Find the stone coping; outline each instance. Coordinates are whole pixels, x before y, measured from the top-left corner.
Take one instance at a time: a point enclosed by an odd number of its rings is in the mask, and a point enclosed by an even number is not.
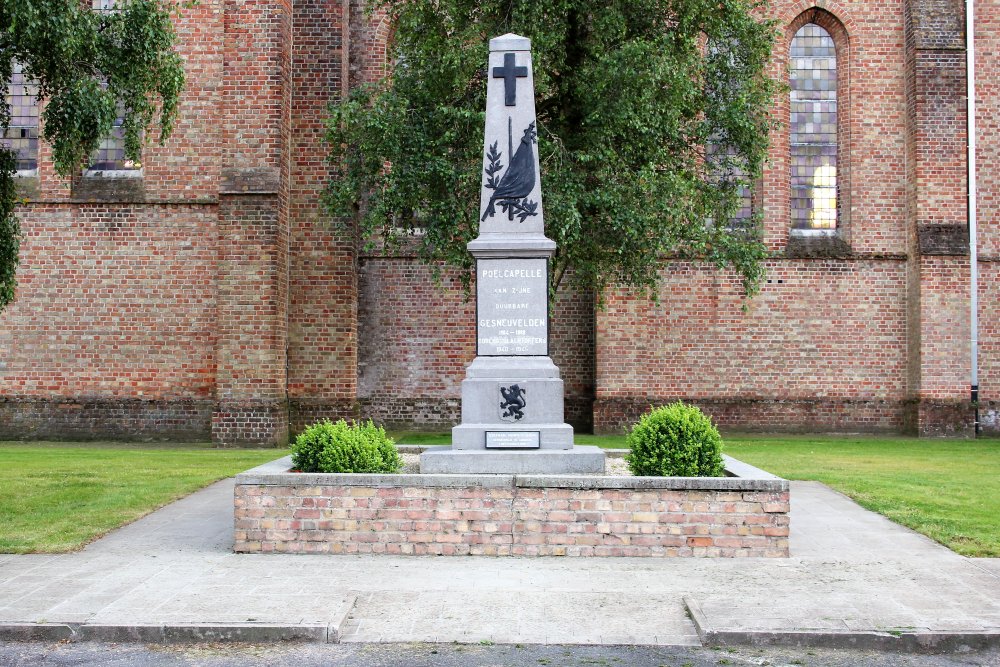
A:
[[[438,474],[387,474],[291,473],[291,456],[286,456],[236,475],[236,485],[289,486],[294,485],[317,486],[356,486],[382,488],[406,487],[465,488],[471,487],[488,488],[519,487],[524,488],[603,489],[651,489],[759,491],[784,492],[789,490],[788,481],[723,454],[727,477],[647,477],[580,475]],[[401,446],[400,451],[414,451],[408,446]],[[607,450],[618,455],[625,450]],[[422,447],[419,451],[425,451],[433,447]]]

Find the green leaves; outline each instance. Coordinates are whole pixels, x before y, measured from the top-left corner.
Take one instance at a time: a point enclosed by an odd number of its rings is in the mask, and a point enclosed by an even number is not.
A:
[[[724,476],[724,467],[721,452],[721,437],[709,418],[702,413],[699,408],[678,401],[669,405],[654,409],[642,416],[626,436],[626,445],[629,450],[625,460],[633,474],[639,476],[698,476],[715,477]]]
[[[293,467],[301,472],[348,473],[397,473],[403,464],[392,439],[388,437],[382,427],[374,425],[372,421],[350,424],[341,419],[334,423],[328,420],[316,423],[306,428],[296,439],[291,448]]]
[[[747,295],[756,291],[766,253],[754,221],[734,233],[724,224],[705,224],[710,220],[729,220],[739,207],[739,186],[750,186],[761,176],[772,120],[769,114],[776,85],[765,73],[774,37],[772,25],[754,17],[752,0],[637,0],[627,3],[592,3],[581,0],[515,0],[480,2],[469,0],[381,0],[397,26],[390,61],[398,64],[381,85],[354,90],[348,100],[332,105],[326,136],[337,173],[326,198],[332,213],[358,226],[362,235],[389,251],[415,227],[423,232],[418,254],[426,261],[468,269],[471,260],[464,246],[476,235],[482,157],[488,39],[512,31],[532,39],[540,161],[547,234],[560,246],[552,265],[555,286],[564,274],[599,292],[612,281],[654,295],[664,254],[698,258],[740,271]],[[711,142],[723,142],[739,173],[721,186],[715,170],[733,166],[705,159]]]
[[[57,169],[65,176],[71,175],[73,171],[81,166],[97,146],[96,142],[110,130],[117,116],[115,100],[98,81],[91,78],[84,78],[72,81],[53,94],[42,114],[43,135],[52,143],[53,159]]]
[[[61,176],[71,176],[84,165],[103,137],[109,134],[118,116],[123,117],[126,157],[139,162],[144,137],[154,123],[159,125],[159,142],[164,142],[172,131],[185,78],[180,58],[173,50],[175,36],[169,15],[177,9],[172,0],[120,0],[113,11],[91,11],[90,3],[77,0],[0,0],[0,88],[7,89],[11,80],[11,64],[15,59],[23,65],[26,77],[38,82],[40,98],[46,98],[46,106],[41,118],[43,138],[52,145],[54,167]],[[17,261],[17,226],[12,213],[16,194],[12,180],[0,173],[0,310],[13,299],[14,277]],[[0,104],[0,130],[6,130],[9,122],[6,104]]]
[[[16,185],[14,180],[16,163],[14,152],[0,148],[0,311],[14,300],[16,285],[16,270],[19,260],[19,249],[21,234],[20,227],[14,211],[17,195]]]

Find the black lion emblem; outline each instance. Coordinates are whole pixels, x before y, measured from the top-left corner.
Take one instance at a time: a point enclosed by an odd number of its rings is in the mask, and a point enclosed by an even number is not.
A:
[[[527,404],[524,398],[526,390],[515,384],[509,387],[499,387],[503,398],[500,405],[501,413],[501,419],[514,421],[521,420],[524,416],[523,410]]]

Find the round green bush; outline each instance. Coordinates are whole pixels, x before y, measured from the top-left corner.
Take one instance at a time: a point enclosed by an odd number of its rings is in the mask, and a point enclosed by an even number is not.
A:
[[[626,443],[630,451],[625,459],[633,475],[646,476],[720,477],[725,475],[721,452],[721,437],[709,418],[697,408],[678,402],[655,409],[643,416],[633,427],[627,436]]]
[[[371,421],[349,424],[343,419],[335,423],[325,420],[310,426],[298,436],[292,446],[292,460],[294,468],[303,472],[350,473],[397,473],[403,465],[392,439],[388,437],[382,427],[376,427]]]

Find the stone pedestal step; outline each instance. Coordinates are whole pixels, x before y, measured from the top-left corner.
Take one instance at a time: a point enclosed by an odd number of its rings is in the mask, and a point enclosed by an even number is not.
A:
[[[560,450],[550,449],[516,450],[466,450],[444,447],[423,452],[420,460],[421,474],[584,474],[604,472],[605,454],[600,448],[593,446],[574,446],[570,449]]]

